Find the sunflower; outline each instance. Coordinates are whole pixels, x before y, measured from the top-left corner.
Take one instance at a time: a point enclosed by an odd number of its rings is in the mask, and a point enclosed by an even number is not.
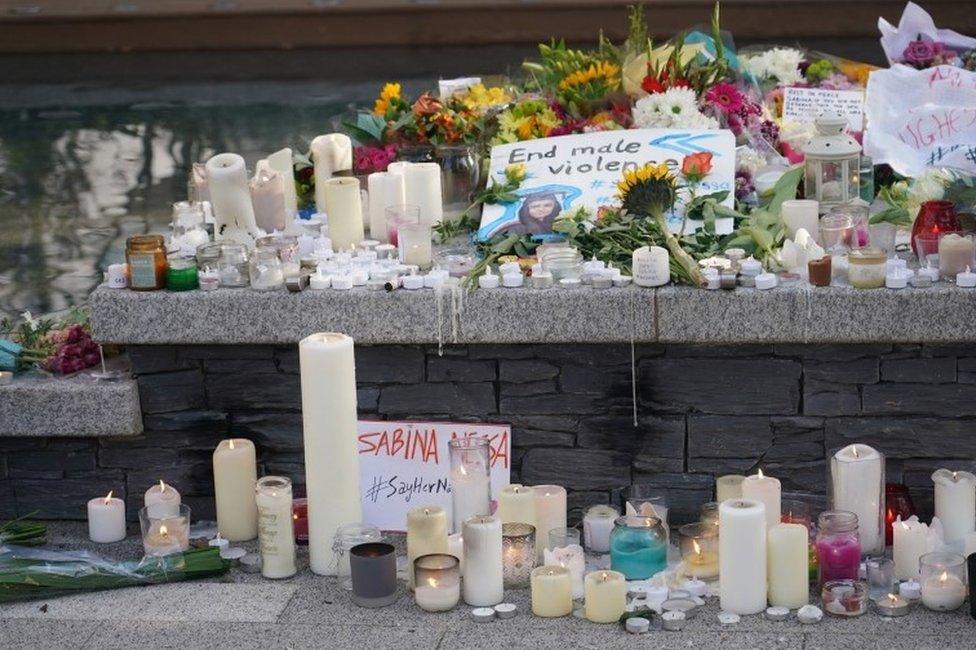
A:
[[[597,82],[612,88],[620,84],[620,66],[609,62],[602,61],[590,65],[588,68],[576,71],[563,78],[559,85],[559,89],[564,91],[588,85]]]
[[[392,101],[401,100],[401,85],[398,83],[386,83],[383,87],[379,96],[374,105],[374,113],[380,116],[385,116],[388,109]]]
[[[618,192],[617,197],[621,199],[622,205],[629,213],[640,215],[659,215],[671,208],[675,200],[677,182],[674,174],[665,163],[655,164],[650,163],[638,168],[625,171],[623,178],[617,185]]]

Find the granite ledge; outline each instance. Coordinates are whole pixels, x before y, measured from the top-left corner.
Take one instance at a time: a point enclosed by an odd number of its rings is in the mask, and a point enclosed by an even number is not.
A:
[[[65,378],[29,376],[17,376],[12,383],[0,387],[0,437],[118,437],[139,435],[143,429],[138,390],[136,380],[97,381],[82,375]]]
[[[940,284],[928,289],[858,290],[848,287],[813,288],[806,285],[768,290],[708,291],[685,287],[562,290],[505,289],[469,291],[417,291],[373,292],[359,287],[350,291],[261,292],[248,289],[222,289],[210,292],[134,292],[98,288],[90,297],[94,336],[99,342],[121,344],[292,344],[315,331],[340,331],[351,335],[361,344],[503,343],[675,343],[700,344],[799,343],[899,343],[976,341],[976,291]]]

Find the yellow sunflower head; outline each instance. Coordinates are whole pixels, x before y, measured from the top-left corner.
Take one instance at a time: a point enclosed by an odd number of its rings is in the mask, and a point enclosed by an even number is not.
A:
[[[590,65],[589,67],[569,74],[559,83],[559,89],[563,91],[587,85],[599,81],[601,85],[616,86],[620,81],[620,68],[615,64],[606,61],[602,61]]]
[[[650,163],[638,168],[625,170],[623,178],[617,185],[618,191],[617,195],[623,206],[629,213],[645,215],[650,215],[670,209],[674,203],[677,183],[675,174],[671,171],[665,163],[656,164]]]

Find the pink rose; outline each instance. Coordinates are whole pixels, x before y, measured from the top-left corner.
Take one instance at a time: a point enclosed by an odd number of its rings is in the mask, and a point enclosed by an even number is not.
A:
[[[904,62],[917,68],[921,69],[929,66],[934,60],[944,49],[941,43],[925,41],[920,38],[913,41],[908,45],[903,53],[903,58]]]

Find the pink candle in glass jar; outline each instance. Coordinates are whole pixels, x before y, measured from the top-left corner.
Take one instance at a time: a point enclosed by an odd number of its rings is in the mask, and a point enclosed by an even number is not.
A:
[[[828,511],[821,514],[818,520],[818,529],[816,543],[819,571],[819,582],[822,586],[827,581],[845,579],[858,580],[861,555],[861,546],[858,533],[857,517],[854,513],[843,511]]]

